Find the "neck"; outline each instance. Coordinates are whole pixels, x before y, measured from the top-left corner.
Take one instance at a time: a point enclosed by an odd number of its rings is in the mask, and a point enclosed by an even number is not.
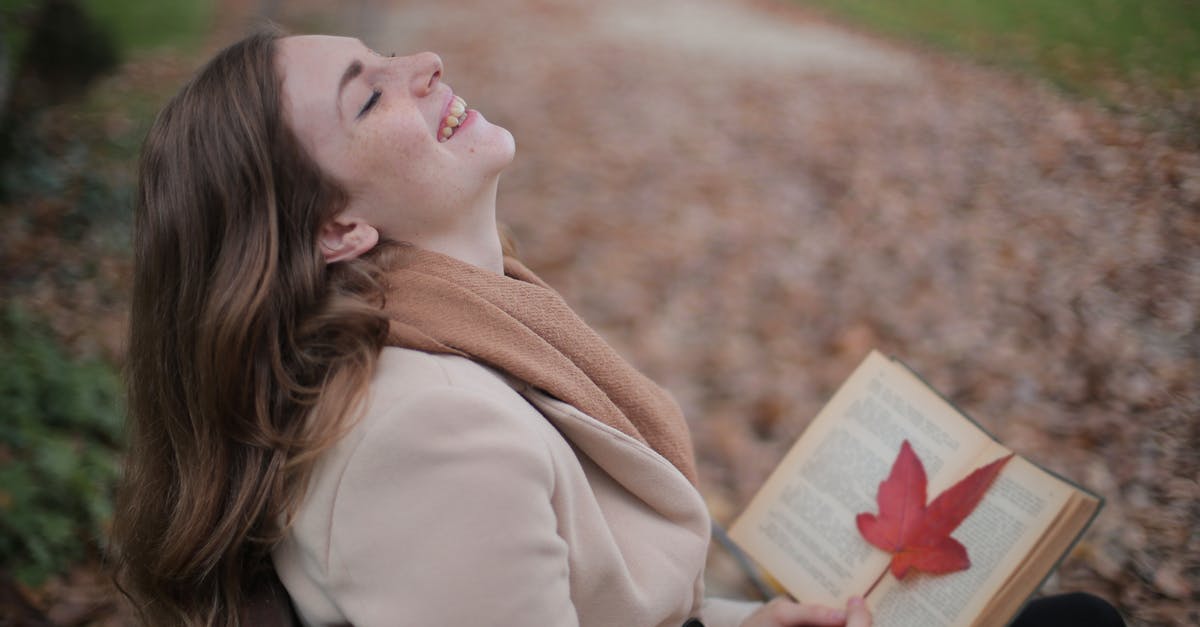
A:
[[[419,244],[424,248],[453,257],[459,260],[498,274],[503,274],[503,253],[496,220],[496,196],[498,181],[498,176],[479,197],[472,208],[462,215],[469,216],[469,224],[465,224],[449,233],[432,237]]]

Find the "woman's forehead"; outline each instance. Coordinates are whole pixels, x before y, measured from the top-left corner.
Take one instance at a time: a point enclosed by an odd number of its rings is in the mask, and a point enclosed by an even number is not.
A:
[[[369,52],[362,42],[354,38],[319,35],[304,35],[282,38],[277,44],[277,66],[281,76],[285,106],[290,112],[292,121],[302,138],[311,141],[319,141],[335,129],[338,121],[339,94],[345,85],[344,78],[349,67]]]
[[[302,74],[308,74],[340,64],[344,65],[355,56],[366,52],[367,48],[358,39],[347,37],[320,35],[302,35],[282,38],[279,42],[278,53],[285,80],[290,77],[287,75],[303,68]]]

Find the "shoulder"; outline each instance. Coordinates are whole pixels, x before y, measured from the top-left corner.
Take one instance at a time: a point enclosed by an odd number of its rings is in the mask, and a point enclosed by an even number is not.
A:
[[[393,380],[395,363],[386,364],[373,386],[371,403],[356,430],[353,447],[348,451],[339,483],[335,511],[359,497],[373,499],[379,496],[380,478],[386,478],[392,494],[408,493],[407,502],[422,502],[433,492],[444,494],[471,492],[488,483],[483,478],[500,476],[523,485],[526,493],[548,495],[553,489],[555,471],[550,439],[560,438],[546,420],[495,373],[460,358],[427,355],[418,361],[432,360],[439,368],[436,376]]]
[[[437,439],[459,429],[542,431],[546,420],[507,381],[499,372],[465,358],[452,355],[437,355],[409,349],[385,348],[381,353],[369,390],[366,408],[357,427],[364,435],[403,434],[406,439],[427,437]]]
[[[491,474],[500,473],[526,479],[527,488],[541,492],[553,490],[556,454],[551,452],[563,447],[562,436],[498,372],[462,357],[431,354],[408,349],[386,348],[381,353],[361,410],[352,416],[348,430],[317,464],[300,513],[344,511],[347,506],[377,497],[380,477],[386,477],[390,491],[456,490],[458,483],[476,481],[464,469],[488,468]],[[316,518],[328,521],[327,515],[315,514]],[[317,526],[327,531],[327,521]]]
[[[321,571],[327,569],[334,536],[346,539],[361,535],[354,522],[380,516],[387,518],[406,512],[403,520],[415,519],[406,504],[426,502],[433,498],[480,489],[482,477],[504,476],[522,481],[505,484],[521,488],[527,497],[542,499],[555,487],[555,449],[563,447],[560,434],[495,371],[460,357],[430,354],[407,349],[385,348],[381,353],[361,410],[352,417],[347,431],[318,461],[289,530],[295,541],[312,553]]]
[[[379,355],[371,385],[372,398],[385,402],[389,399],[432,386],[449,386],[466,392],[489,393],[503,397],[516,394],[501,373],[462,356],[429,353],[412,349],[393,347],[384,347]]]
[[[572,610],[566,585],[566,546],[556,533],[557,519],[551,503],[556,481],[550,441],[557,433],[498,373],[462,358],[388,348],[380,358],[365,413],[354,427],[330,483],[328,505],[317,517],[326,522],[323,585],[350,623],[361,625],[393,625],[396,616],[405,615],[416,624],[490,623],[499,624],[568,624]],[[549,598],[542,598],[546,590],[558,590]],[[475,602],[462,604],[462,594]],[[433,567],[442,577],[429,576]]]
[[[494,371],[463,358],[400,349],[384,351],[372,387],[370,403],[359,424],[354,427],[353,445],[344,450],[344,459],[333,502],[334,525],[348,516],[358,520],[366,509],[386,518],[405,510],[407,520],[416,520],[410,505],[446,501],[440,515],[452,517],[454,512],[477,514],[476,507],[506,491],[508,499],[547,501],[556,484],[551,438],[560,438],[547,421]],[[487,479],[504,476],[503,490]]]

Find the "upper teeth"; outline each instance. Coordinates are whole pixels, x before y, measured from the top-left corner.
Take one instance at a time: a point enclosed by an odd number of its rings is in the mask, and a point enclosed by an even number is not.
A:
[[[465,121],[466,113],[466,102],[456,94],[453,98],[448,114],[442,121],[439,131],[439,141],[445,141],[451,137],[455,131],[455,129]]]

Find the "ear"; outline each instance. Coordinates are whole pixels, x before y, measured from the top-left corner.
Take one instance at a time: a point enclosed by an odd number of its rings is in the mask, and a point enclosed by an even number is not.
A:
[[[342,214],[322,226],[318,234],[318,243],[326,263],[331,263],[354,259],[375,247],[379,240],[379,232],[362,218]]]

